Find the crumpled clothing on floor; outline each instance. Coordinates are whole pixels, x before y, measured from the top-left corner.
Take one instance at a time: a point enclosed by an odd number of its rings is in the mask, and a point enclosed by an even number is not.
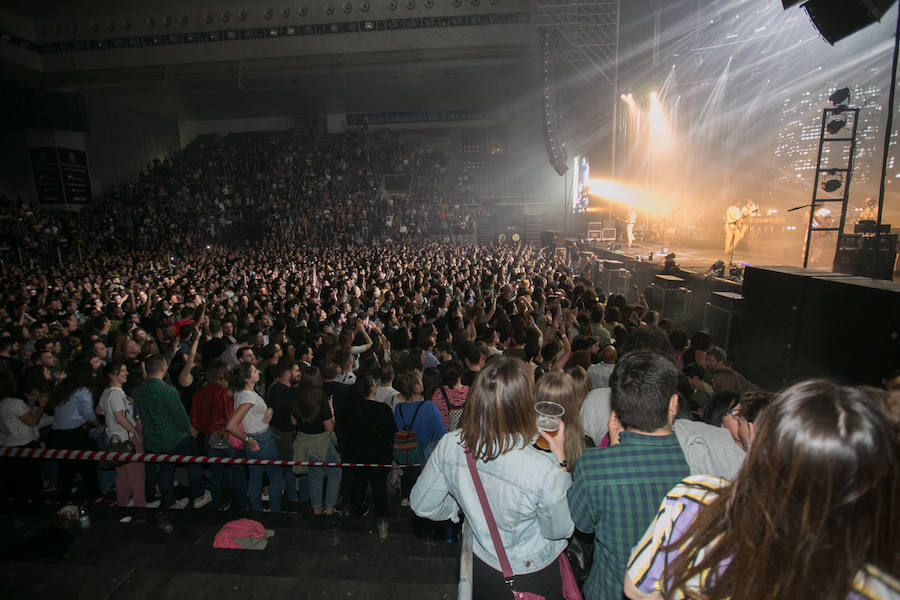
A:
[[[217,548],[261,550],[266,548],[269,539],[275,536],[275,530],[265,529],[260,522],[249,519],[243,518],[227,522],[217,533],[214,540],[213,547]]]

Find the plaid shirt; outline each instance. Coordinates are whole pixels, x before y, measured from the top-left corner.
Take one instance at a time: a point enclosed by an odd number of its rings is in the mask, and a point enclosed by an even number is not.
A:
[[[568,493],[568,501],[572,518],[577,528],[582,531],[595,534],[593,566],[584,587],[585,600],[618,600],[622,599],[626,565],[632,549],[653,519],[662,500],[670,489],[691,473],[675,435],[651,436],[626,431],[620,434],[620,444],[606,448],[586,450],[578,462],[573,484]]]
[[[160,380],[153,378],[148,378],[135,388],[133,396],[136,411],[140,417],[145,449],[149,452],[169,452],[190,433],[191,423],[176,389]]]

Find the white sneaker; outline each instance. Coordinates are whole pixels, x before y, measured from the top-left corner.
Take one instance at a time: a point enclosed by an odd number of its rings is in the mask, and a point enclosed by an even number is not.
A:
[[[261,501],[265,502],[269,502],[270,500],[269,494],[262,494],[261,497]]]
[[[161,505],[161,501],[160,500],[156,500],[156,501],[146,503],[145,508],[148,508],[153,509],[157,508]]]
[[[126,505],[126,507],[132,507],[134,506],[134,502],[133,498],[129,500],[129,501]]]
[[[209,504],[212,500],[211,494],[209,490],[205,490],[203,496],[196,498],[193,502],[193,506],[195,509],[199,509]]]
[[[187,498],[181,498],[176,501],[169,509],[175,509],[180,510],[185,509],[188,504],[190,500]]]

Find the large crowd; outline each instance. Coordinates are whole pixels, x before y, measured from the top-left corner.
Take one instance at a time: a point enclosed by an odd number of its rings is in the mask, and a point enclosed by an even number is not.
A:
[[[177,497],[174,464],[3,459],[2,500],[9,511],[19,502],[92,502],[164,509],[283,511],[386,516],[410,506],[418,533],[431,540],[464,516],[474,532],[475,598],[494,598],[508,592],[502,556],[506,556],[519,589],[561,599],[559,558],[576,529],[593,537],[593,567],[582,588],[588,599],[664,597],[754,598],[765,597],[881,598],[900,595],[898,413],[899,373],[887,374],[885,390],[847,388],[825,381],[805,382],[776,394],[758,388],[729,365],[727,354],[702,331],[688,333],[650,309],[641,294],[606,294],[588,264],[568,263],[533,245],[448,244],[444,235],[476,214],[451,203],[457,184],[445,154],[391,142],[387,135],[346,134],[334,140],[295,133],[203,142],[163,161],[77,215],[62,216],[23,206],[10,206],[0,227],[27,249],[68,242],[81,248],[81,260],[3,262],[0,285],[0,447],[133,450],[170,454],[372,464],[368,467],[187,466],[188,490]],[[564,407],[556,435],[537,430],[534,406],[543,400]],[[379,181],[383,173],[408,173],[418,184],[406,195],[387,198]],[[467,454],[484,485],[503,547],[497,547],[467,464]],[[396,433],[408,431],[425,467],[399,457]],[[254,222],[262,235],[244,244],[234,224]]]

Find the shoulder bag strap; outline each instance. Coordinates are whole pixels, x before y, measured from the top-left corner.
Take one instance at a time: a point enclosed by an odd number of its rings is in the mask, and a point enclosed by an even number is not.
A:
[[[210,409],[207,401],[205,395],[205,387],[200,388],[202,401],[206,411],[207,417],[209,424],[210,430],[212,433],[215,429],[212,421]]]
[[[424,401],[420,401],[414,412],[413,417],[408,427],[411,429],[414,423],[420,408],[424,405]],[[405,420],[404,422],[404,426],[406,426]]]
[[[439,388],[444,398],[444,400],[448,414],[448,419],[450,410],[454,407],[450,405],[448,396],[445,389],[445,385],[444,387],[443,385]]]
[[[470,451],[466,450],[466,458],[467,462],[479,500],[481,504],[495,550],[501,565],[505,582],[509,585],[515,595],[514,580],[514,575],[507,556],[503,547],[498,528],[493,516],[482,482],[476,468],[474,459]]]

